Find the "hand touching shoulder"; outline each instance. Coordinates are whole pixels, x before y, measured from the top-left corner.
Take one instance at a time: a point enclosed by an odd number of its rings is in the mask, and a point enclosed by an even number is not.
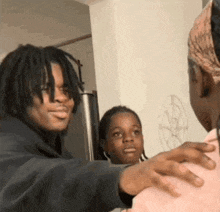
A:
[[[186,142],[179,147],[169,151],[161,153],[144,162],[131,166],[125,169],[121,175],[120,180],[119,187],[121,191],[134,196],[141,192],[144,189],[150,187],[156,187],[165,191],[169,193],[173,196],[179,196],[180,194],[176,191],[174,186],[163,177],[167,175],[176,177],[186,181],[191,184],[195,186],[199,187],[203,185],[203,179],[201,179],[189,170],[181,163],[186,161],[198,164],[208,169],[215,169],[216,163],[203,153],[207,152],[211,152],[215,150],[215,146],[211,144],[204,143],[190,142]]]

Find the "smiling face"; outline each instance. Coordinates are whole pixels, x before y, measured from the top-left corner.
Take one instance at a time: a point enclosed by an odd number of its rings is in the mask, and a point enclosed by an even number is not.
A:
[[[133,164],[138,163],[142,153],[143,153],[143,141],[142,128],[140,124],[134,114],[128,112],[124,112],[122,113],[118,113],[113,116],[112,115],[111,121],[108,132],[107,131],[107,136],[105,144],[105,150],[110,156],[112,163],[119,164]]]
[[[43,87],[42,90],[43,104],[39,97],[35,95],[33,99],[33,106],[27,108],[27,113],[30,121],[36,125],[41,129],[48,131],[55,132],[59,132],[67,129],[74,106],[74,102],[73,98],[69,98],[68,92],[66,90],[65,86],[61,67],[57,64],[52,64],[52,74],[54,78],[54,101],[50,101],[50,91],[47,87]]]

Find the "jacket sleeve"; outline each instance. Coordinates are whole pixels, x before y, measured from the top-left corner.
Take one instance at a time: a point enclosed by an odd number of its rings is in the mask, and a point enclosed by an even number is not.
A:
[[[112,165],[105,161],[98,161],[90,162],[79,159],[49,158],[20,151],[16,147],[16,151],[1,151],[0,158],[0,212],[7,212],[18,211],[27,212],[31,211],[48,212],[67,212],[72,211],[76,212],[81,211],[109,211],[115,208],[126,208],[130,206],[123,203],[119,195],[118,184],[121,171],[125,168],[125,165],[112,166]]]

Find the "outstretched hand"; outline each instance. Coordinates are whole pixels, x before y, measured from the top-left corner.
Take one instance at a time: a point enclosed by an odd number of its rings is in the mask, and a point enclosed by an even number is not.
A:
[[[119,187],[121,191],[131,195],[136,195],[146,188],[151,187],[156,187],[167,192],[171,195],[175,197],[180,196],[176,189],[172,183],[168,181],[163,177],[167,175],[176,177],[186,181],[191,184],[198,187],[202,186],[204,183],[203,179],[200,178],[193,173],[182,164],[182,162],[190,162],[201,165],[203,167],[211,170],[215,168],[216,163],[203,153],[207,152],[211,152],[215,150],[215,146],[210,144],[204,143],[190,142],[186,142],[178,147],[174,149],[167,152],[163,152],[153,157],[147,161],[131,166],[125,169],[121,175],[120,180]]]

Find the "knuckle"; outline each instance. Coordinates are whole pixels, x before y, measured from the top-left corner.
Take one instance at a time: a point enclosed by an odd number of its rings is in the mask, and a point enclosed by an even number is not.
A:
[[[181,149],[178,150],[180,151],[176,152],[183,157],[184,157],[185,160],[188,156],[190,150],[185,148],[185,147]]]
[[[182,154],[182,152],[184,149],[180,147],[178,147],[176,148],[169,151],[171,152],[168,152],[172,155],[178,155]]]
[[[215,150],[216,148],[214,145],[206,143],[203,143],[202,145],[201,143],[201,147],[197,149],[201,152],[206,152],[209,151],[207,152]]]
[[[187,141],[185,142],[180,146],[184,147],[188,147],[187,148],[191,146],[192,142]]]
[[[203,150],[203,148],[204,148],[209,144],[205,143],[201,143],[197,142],[195,144],[195,148],[198,148],[198,150]]]
[[[197,163],[201,163],[203,160],[203,156],[206,156],[201,153],[197,152],[196,151],[193,155],[192,153],[192,157],[196,164]]]
[[[161,153],[157,154],[154,158],[154,160],[158,162],[162,162],[166,160],[166,152]]]
[[[156,157],[159,158],[164,158],[164,157],[166,153],[167,152],[161,152],[157,154]]]
[[[180,176],[185,174],[189,171],[184,165],[177,162],[172,162],[171,164],[170,162],[169,169],[169,174],[170,174],[174,176]]]
[[[206,147],[210,144],[206,143],[196,143],[200,146],[202,147]]]
[[[190,148],[186,149],[183,150],[183,154],[184,154],[186,158],[197,158],[199,155],[199,153],[196,149]]]
[[[204,154],[201,156],[200,162],[201,161],[205,163],[211,160],[209,157]]]
[[[165,190],[170,190],[171,186],[171,183],[168,181],[164,179],[161,179],[161,184],[160,185],[162,186],[159,186]]]
[[[184,179],[189,182],[194,183],[195,181],[198,177],[190,171],[188,171],[188,172],[184,174]]]
[[[152,185],[156,186],[157,187],[161,185],[162,180],[160,175],[151,175],[150,179],[151,177],[151,181]]]
[[[167,170],[170,174],[174,174],[178,168],[179,165],[178,162],[174,161],[171,161],[167,166]]]
[[[178,171],[181,172],[179,173],[183,175],[189,173],[190,171],[182,164],[178,164]]]
[[[140,176],[141,175],[147,175],[151,173],[152,167],[150,166],[152,166],[150,162],[149,164],[147,160],[146,163],[147,161],[146,165],[144,162],[139,165],[141,165],[138,170]]]

